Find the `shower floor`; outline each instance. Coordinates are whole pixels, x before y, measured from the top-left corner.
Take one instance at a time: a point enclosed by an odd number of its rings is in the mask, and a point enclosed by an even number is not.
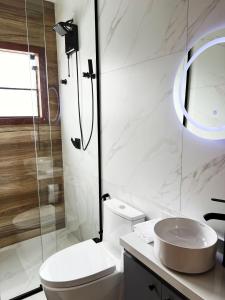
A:
[[[39,269],[43,261],[48,257],[57,251],[79,242],[73,234],[65,229],[63,229],[31,239],[0,249],[0,300],[8,300],[11,298],[21,294],[38,287],[40,285],[39,274]],[[43,293],[40,293],[27,299],[43,300],[46,299]]]

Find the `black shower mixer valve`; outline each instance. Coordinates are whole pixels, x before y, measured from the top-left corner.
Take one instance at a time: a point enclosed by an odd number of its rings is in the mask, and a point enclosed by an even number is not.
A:
[[[91,74],[88,72],[83,72],[83,77],[86,78],[90,78],[95,79],[96,77],[96,75],[95,74]]]

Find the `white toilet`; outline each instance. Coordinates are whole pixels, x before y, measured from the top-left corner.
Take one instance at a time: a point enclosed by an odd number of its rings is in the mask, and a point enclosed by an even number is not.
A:
[[[133,225],[144,221],[145,217],[143,213],[116,199],[112,199],[104,202],[104,235],[103,242],[97,244],[92,240],[88,240],[74,245],[63,250],[49,257],[43,264],[40,269],[40,277],[46,296],[48,300],[117,300],[122,299],[123,295],[122,284],[123,280],[122,255],[122,250],[119,243],[119,237],[133,231]]]

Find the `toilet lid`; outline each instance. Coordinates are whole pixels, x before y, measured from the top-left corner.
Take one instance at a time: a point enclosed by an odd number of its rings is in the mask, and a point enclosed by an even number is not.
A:
[[[41,280],[43,284],[49,287],[58,288],[73,287],[87,283],[98,279],[106,276],[114,272],[116,268],[115,263],[113,259],[103,247],[101,247],[92,240],[89,240],[76,244],[61,251],[53,255],[46,260],[40,269],[40,274]]]

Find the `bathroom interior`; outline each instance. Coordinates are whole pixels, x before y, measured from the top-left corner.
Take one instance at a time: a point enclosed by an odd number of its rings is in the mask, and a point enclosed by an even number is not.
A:
[[[147,299],[178,300],[224,300],[225,290],[225,101],[225,0],[0,0],[0,292],[0,300],[143,300]]]

